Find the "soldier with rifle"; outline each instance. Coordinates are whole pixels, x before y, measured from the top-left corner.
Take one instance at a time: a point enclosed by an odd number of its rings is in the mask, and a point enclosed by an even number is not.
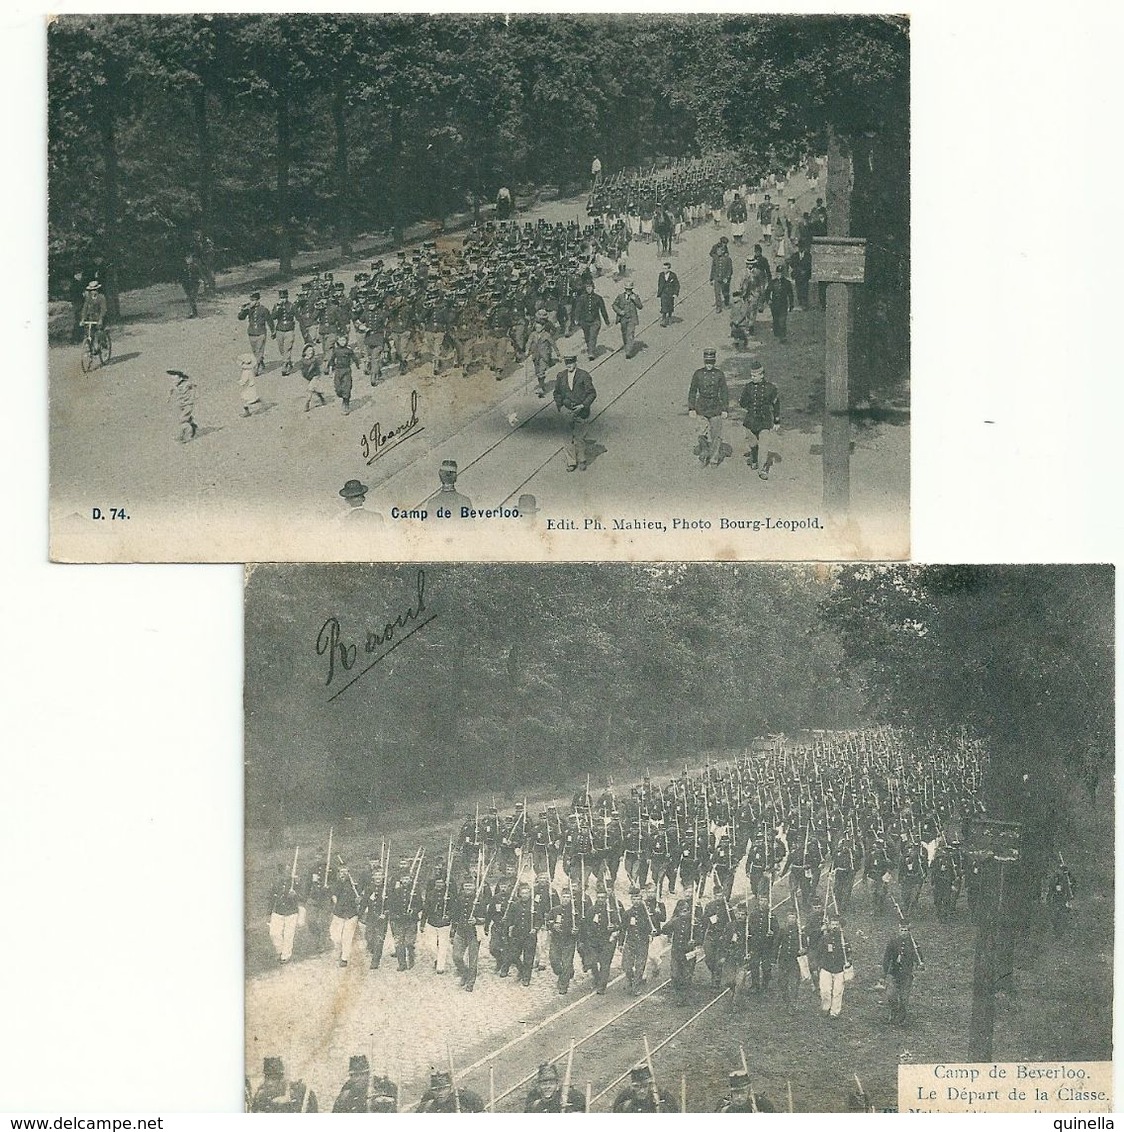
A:
[[[704,962],[710,973],[712,990],[717,990],[721,984],[732,919],[731,907],[724,891],[720,891],[703,909],[703,933],[702,942]]]
[[[392,1113],[398,1111],[398,1086],[387,1077],[372,1073],[368,1058],[364,1053],[350,1056],[348,1075],[332,1108],[332,1113]]]
[[[460,982],[468,992],[473,991],[478,971],[480,936],[486,929],[489,905],[492,897],[491,889],[486,882],[482,871],[478,881],[474,881],[471,875],[464,878],[452,911],[452,957]]]
[[[897,936],[887,943],[883,958],[882,968],[889,981],[887,999],[890,1024],[904,1028],[908,1023],[909,1003],[912,990],[915,970],[924,968],[923,956],[914,939],[908,923],[903,916],[900,920]]]
[[[557,978],[558,994],[566,994],[570,983],[574,976],[574,953],[579,939],[584,933],[586,918],[592,915],[592,902],[575,888],[574,880],[568,880],[561,900],[551,909],[549,920],[549,960],[551,969]]]
[[[624,911],[620,902],[602,878],[597,880],[597,894],[585,923],[585,945],[584,956],[592,972],[595,992],[600,995],[605,993],[609,982],[611,965],[620,939]]]
[[[692,889],[691,895],[680,899],[676,906],[672,917],[664,927],[662,933],[670,938],[671,974],[671,984],[677,1006],[687,1006],[690,1000],[690,988],[693,977],[703,930],[702,913],[697,904],[697,891]]]
[[[434,876],[426,886],[421,923],[421,929],[432,937],[435,958],[434,967],[437,974],[445,974],[447,965],[450,937],[450,902],[452,885],[451,874],[453,851],[453,843],[450,837],[447,861],[436,866]]]
[[[810,976],[807,957],[808,949],[807,937],[799,922],[798,905],[794,903],[794,909],[788,912],[777,938],[777,966],[778,984],[781,1000],[790,1012],[795,1010],[798,1003],[799,987],[804,978]]]
[[[301,1080],[286,1081],[282,1059],[278,1057],[265,1057],[263,1067],[263,1080],[250,1100],[249,1111],[256,1113],[287,1112],[318,1112],[316,1095]]]
[[[654,899],[645,899],[641,887],[634,885],[630,888],[631,906],[624,913],[622,924],[622,966],[629,994],[635,996],[640,994],[645,981],[644,976],[651,940],[659,935],[666,917],[662,904]]]
[[[415,1111],[419,1113],[464,1113],[485,1112],[484,1100],[472,1090],[455,1086],[451,1072],[434,1070],[431,1074],[429,1088],[423,1095]]]
[[[370,876],[361,905],[360,913],[364,926],[366,944],[370,958],[371,969],[378,969],[383,955],[389,919],[388,890],[388,871],[380,854],[380,860],[370,869]],[[389,859],[389,847],[387,845],[384,856]]]
[[[333,944],[339,946],[338,966],[348,967],[350,954],[358,924],[360,900],[360,893],[347,868],[341,866],[338,871],[338,878],[331,899],[332,914],[329,929],[329,938]]]
[[[567,1075],[565,1083],[561,1081],[557,1067],[552,1063],[545,1062],[539,1065],[535,1083],[527,1094],[524,1111],[528,1113],[544,1113],[583,1112],[585,1107],[583,1095],[580,1090],[569,1084],[572,1064],[573,1047],[572,1044],[567,1064]]]
[[[414,967],[417,935],[422,912],[422,902],[419,890],[419,877],[425,850],[420,848],[413,859],[401,858],[398,863],[401,874],[395,882],[389,895],[390,928],[393,939],[399,972]]]
[[[515,899],[509,904],[504,921],[507,948],[504,962],[499,971],[500,976],[506,978],[510,965],[514,964],[523,986],[529,986],[535,962],[539,929],[545,921],[544,911],[536,907],[533,889],[530,883],[523,881],[518,884]]]
[[[270,902],[269,933],[280,963],[285,964],[291,959],[299,920],[300,904],[297,888],[297,867],[299,855],[299,846],[295,851],[291,870],[287,869],[283,862],[277,862],[277,877],[271,892]]]

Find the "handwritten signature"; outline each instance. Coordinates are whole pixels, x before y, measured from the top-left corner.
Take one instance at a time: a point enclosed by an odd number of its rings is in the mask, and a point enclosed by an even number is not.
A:
[[[424,430],[420,423],[419,412],[419,395],[417,389],[411,392],[411,415],[409,419],[398,426],[383,434],[381,422],[376,422],[369,431],[361,437],[360,443],[362,455],[368,466],[402,442]]]
[[[403,612],[377,630],[366,630],[362,645],[363,653],[374,658],[364,667],[356,672],[329,697],[329,702],[353,685],[403,642],[434,619],[437,613],[431,611],[427,617],[425,570],[419,568],[416,575],[414,600]],[[318,633],[315,646],[317,655],[327,658],[327,676],[325,684],[329,688],[337,679],[351,674],[359,659],[360,643],[345,635],[339,617],[331,616],[325,620]]]

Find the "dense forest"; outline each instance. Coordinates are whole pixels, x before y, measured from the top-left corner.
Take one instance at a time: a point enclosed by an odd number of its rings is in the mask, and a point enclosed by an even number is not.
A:
[[[281,15],[62,16],[47,29],[50,293],[62,298],[71,274],[101,264],[114,315],[119,291],[174,277],[196,232],[214,243],[219,266],[275,257],[285,278],[298,249],[339,245],[346,255],[355,236],[472,210],[506,184],[516,192],[550,184],[565,193],[585,187],[592,156],[599,155],[607,173],[720,150],[737,154],[750,176],[783,169],[834,146],[849,156],[854,188],[843,186],[837,225],[870,239],[868,282],[855,313],[880,359],[892,354],[901,372],[908,342],[908,26],[889,17]]]

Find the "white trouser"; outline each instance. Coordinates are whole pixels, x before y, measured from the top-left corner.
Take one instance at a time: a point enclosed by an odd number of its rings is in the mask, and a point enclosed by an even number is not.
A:
[[[269,932],[271,941],[281,960],[288,961],[292,955],[299,914],[295,912],[289,915],[282,915],[275,912],[270,915]]]
[[[346,919],[333,915],[329,927],[329,936],[332,943],[340,946],[340,954],[339,959],[348,962],[358,923],[358,917],[354,916]]]
[[[427,926],[428,943],[435,957],[435,971],[439,974],[445,973],[449,961],[450,935],[451,929],[449,925],[441,926],[435,926],[431,924]]]
[[[841,1013],[845,981],[843,973],[834,973],[821,968],[819,975],[819,986],[822,1011],[836,1018]]]

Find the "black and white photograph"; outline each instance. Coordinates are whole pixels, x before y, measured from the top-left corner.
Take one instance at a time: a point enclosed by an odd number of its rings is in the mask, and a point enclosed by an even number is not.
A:
[[[1114,920],[1114,574],[1111,566],[418,563],[249,566],[245,585],[245,1107],[252,1112],[710,1112],[1111,1111]],[[933,1077],[932,1090],[902,1085],[917,1070]]]
[[[262,14],[59,15],[46,22],[51,556],[57,561],[828,560],[908,558],[910,546],[910,27],[905,15]]]

